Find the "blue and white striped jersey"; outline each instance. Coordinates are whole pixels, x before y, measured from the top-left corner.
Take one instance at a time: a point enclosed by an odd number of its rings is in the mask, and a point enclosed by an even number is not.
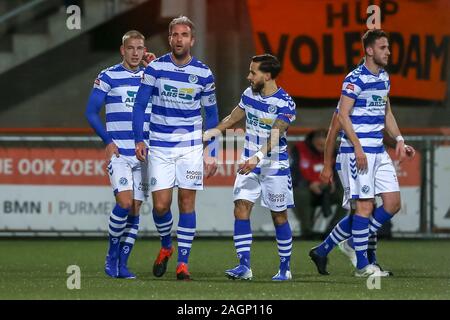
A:
[[[135,97],[139,88],[144,68],[140,68],[136,71],[127,70],[121,63],[101,71],[94,83],[94,88],[102,91],[106,93],[105,102],[106,126],[106,130],[118,148],[120,154],[127,156],[135,156],[135,144],[132,126],[132,114]],[[151,104],[148,104],[144,121],[144,137],[148,140],[149,130],[149,115],[151,111]]]
[[[274,94],[267,96],[262,96],[253,92],[250,86],[243,93],[238,106],[246,112],[246,132],[244,148],[241,159],[246,160],[251,157],[266,144],[271,132],[272,127],[276,119],[280,119],[290,124],[295,118],[295,104],[291,97],[280,87]],[[266,175],[290,175],[287,147],[286,132],[280,137],[278,146],[272,148],[271,153],[259,163],[253,172],[260,173],[262,168],[271,170],[262,173]]]
[[[350,113],[350,118],[352,122],[354,131],[359,139],[364,151],[368,153],[381,153],[384,151],[383,140],[383,131],[385,124],[385,113],[390,87],[390,82],[388,73],[384,70],[380,70],[379,74],[375,75],[370,72],[364,63],[348,74],[343,83],[342,90],[342,94],[355,100],[353,107]],[[342,130],[340,150],[341,153],[350,153],[354,152],[353,145]]]
[[[170,52],[151,62],[144,72],[140,92],[147,92],[148,96],[142,97],[142,102],[151,97],[152,109],[150,121],[150,147],[167,148],[172,151],[176,148],[199,146],[203,144],[202,140],[203,122],[201,108],[216,105],[216,101],[214,77],[209,67],[194,57],[186,65],[180,66],[174,64]]]

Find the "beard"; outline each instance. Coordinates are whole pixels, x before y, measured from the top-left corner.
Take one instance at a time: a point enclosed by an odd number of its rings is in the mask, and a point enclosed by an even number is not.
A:
[[[259,95],[264,87],[264,82],[259,82],[261,83],[255,83],[251,85],[251,90],[252,88],[253,93],[258,93]]]
[[[387,63],[384,62],[383,59],[379,58],[374,56],[373,59],[374,63],[380,67],[384,68],[385,66],[386,68]]]
[[[176,50],[172,50],[172,52],[173,56],[177,59],[182,60],[188,56],[189,55],[189,51],[188,49],[184,49],[179,52],[174,51]]]

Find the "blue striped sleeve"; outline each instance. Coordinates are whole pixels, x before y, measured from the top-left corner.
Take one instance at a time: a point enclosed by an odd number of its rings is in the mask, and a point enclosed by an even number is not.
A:
[[[95,81],[94,80],[94,84],[93,88],[97,89],[106,93],[108,93],[111,89],[111,80],[112,80],[105,72],[101,72],[97,77]]]
[[[135,141],[136,143],[144,141],[143,130],[145,111],[147,107],[148,103],[152,96],[153,86],[148,85],[143,83],[141,83],[135,99],[133,110],[132,124],[134,135]]]
[[[107,93],[99,89],[95,88],[91,91],[88,101],[85,113],[85,116],[90,125],[101,139],[107,145],[113,141],[111,137],[106,130],[104,124],[100,118],[99,113],[104,104],[105,98]]]
[[[292,121],[291,120],[292,115],[284,114],[280,114],[277,116],[277,120],[281,120],[287,123],[287,124],[291,124]]]
[[[205,126],[206,130],[208,130],[214,128],[218,125],[219,121],[218,114],[218,109],[216,104],[208,106],[205,107]],[[216,157],[218,154],[217,150],[218,146],[218,141],[214,137],[209,140],[207,144],[208,148],[208,152],[209,156],[214,157]]]
[[[364,88],[364,84],[360,78],[358,77],[349,76],[343,82],[341,94],[349,97],[356,100],[360,93]]]

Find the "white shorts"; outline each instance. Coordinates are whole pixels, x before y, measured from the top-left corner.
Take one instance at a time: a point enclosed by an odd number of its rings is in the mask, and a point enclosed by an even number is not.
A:
[[[261,205],[268,208],[272,211],[278,212],[286,210],[288,208],[294,207],[294,203],[292,187],[292,179],[290,175],[276,176],[266,176],[253,173],[246,175],[237,174],[233,190],[234,200],[247,200],[253,203],[261,196]]]
[[[358,173],[356,167],[356,161],[354,153],[342,153],[338,155],[336,162],[340,164],[339,176],[344,189],[343,207],[349,209],[351,200],[362,199],[369,199],[373,198],[377,195],[390,192],[400,192],[396,171],[391,159],[386,151],[382,153],[366,153],[368,168],[367,172],[363,174]]]
[[[150,149],[149,156],[150,178],[150,188],[151,192],[176,187],[193,190],[203,190],[203,145],[186,148],[173,148],[169,150],[162,148],[155,147]]]
[[[107,168],[111,184],[115,195],[120,192],[124,191],[133,190],[133,198],[136,200],[145,201],[149,195],[149,181],[148,168],[146,163],[142,163],[134,156],[126,156],[120,155],[120,158],[113,155]]]

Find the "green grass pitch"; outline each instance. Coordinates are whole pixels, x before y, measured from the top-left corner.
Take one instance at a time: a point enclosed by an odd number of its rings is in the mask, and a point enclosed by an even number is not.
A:
[[[270,278],[277,272],[278,260],[275,241],[254,239],[252,247],[252,268],[254,276],[253,281],[233,281],[224,277],[224,270],[237,264],[231,238],[218,240],[198,239],[194,241],[190,261],[190,271],[194,280],[189,282],[180,282],[175,279],[176,254],[170,261],[167,273],[161,278],[155,278],[151,273],[152,264],[159,248],[159,241],[139,238],[129,262],[130,267],[138,276],[137,280],[110,279],[103,272],[104,258],[107,244],[107,240],[42,240],[36,239],[0,240],[0,299],[195,299],[233,299],[237,300],[254,299],[390,299],[450,299],[450,240],[430,241],[405,240],[399,241],[379,241],[378,260],[395,273],[394,277],[381,279],[381,289],[368,290],[365,279],[359,279],[352,276],[352,268],[348,260],[336,249],[331,253],[329,266],[330,276],[319,276],[308,256],[308,251],[316,242],[295,240],[293,246],[292,263],[293,281],[275,284]],[[78,265],[81,270],[81,289],[68,290],[66,284],[68,276],[66,272],[68,265]]]

